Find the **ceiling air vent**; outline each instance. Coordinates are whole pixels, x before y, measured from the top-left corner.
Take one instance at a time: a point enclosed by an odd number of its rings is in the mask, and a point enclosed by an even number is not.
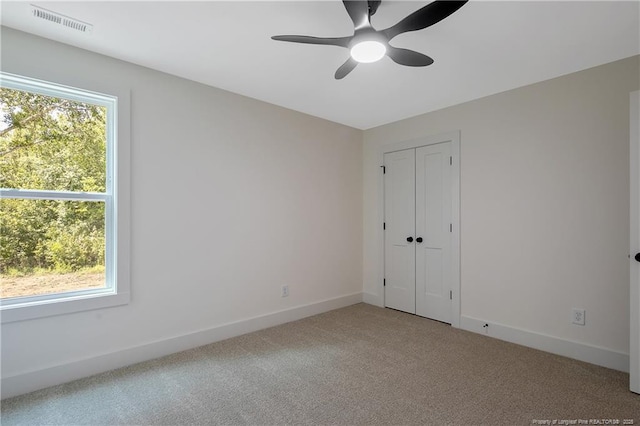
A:
[[[94,26],[76,19],[65,16],[55,12],[50,11],[35,5],[31,5],[32,9],[32,15],[36,18],[45,20],[55,24],[63,26],[86,33],[90,33]]]

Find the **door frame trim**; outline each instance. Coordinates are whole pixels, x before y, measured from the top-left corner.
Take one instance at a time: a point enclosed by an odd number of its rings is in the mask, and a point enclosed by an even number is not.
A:
[[[384,154],[402,150],[449,142],[451,143],[452,168],[451,173],[451,196],[452,204],[451,219],[453,226],[451,251],[452,261],[451,282],[452,298],[452,308],[451,325],[456,328],[460,328],[461,300],[460,248],[460,130],[446,133],[421,137],[409,140],[388,143],[379,147],[377,154],[378,164],[383,165]],[[383,308],[385,305],[385,290],[383,286],[384,270],[384,232],[380,232],[376,240],[378,263],[378,292]],[[384,176],[380,172],[377,187],[377,202],[380,219],[381,217],[380,230],[384,219]]]
[[[630,354],[630,391],[640,394],[640,268],[634,257],[636,253],[640,252],[640,229],[638,224],[640,199],[640,91],[630,92],[630,253]]]

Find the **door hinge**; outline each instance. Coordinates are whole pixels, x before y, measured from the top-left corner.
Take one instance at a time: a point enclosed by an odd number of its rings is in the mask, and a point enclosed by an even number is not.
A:
[[[452,300],[452,290],[450,290],[450,300]]]
[[[383,279],[383,286],[386,286],[386,279]]]
[[[452,232],[452,224],[450,224],[450,232]]]
[[[383,174],[386,174],[386,168],[383,164],[382,166],[380,166],[383,170]]]
[[[450,156],[450,165],[452,165],[452,156]]]
[[[386,222],[383,222],[383,230],[386,230]]]

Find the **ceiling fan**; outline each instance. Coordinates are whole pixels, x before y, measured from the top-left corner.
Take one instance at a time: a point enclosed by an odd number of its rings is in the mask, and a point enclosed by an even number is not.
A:
[[[449,16],[465,4],[468,0],[459,1],[447,0],[434,1],[409,15],[394,25],[384,30],[376,30],[371,24],[370,20],[379,7],[381,0],[343,0],[344,5],[354,25],[354,34],[350,36],[329,38],[298,35],[283,35],[271,36],[274,40],[309,44],[330,45],[344,47],[350,49],[351,56],[335,73],[335,79],[342,79],[347,75],[360,63],[370,63],[379,60],[386,55],[398,64],[416,67],[428,66],[434,62],[432,58],[416,51],[389,46],[389,41],[400,34],[423,29],[435,24]]]

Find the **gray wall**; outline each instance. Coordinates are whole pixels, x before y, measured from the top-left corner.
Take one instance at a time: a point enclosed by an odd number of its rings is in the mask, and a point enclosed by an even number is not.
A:
[[[39,371],[184,335],[251,318],[354,294],[359,300],[362,287],[362,131],[350,128],[196,83],[2,27],[2,70],[79,87],[125,87],[131,90],[131,303],[125,306],[2,325],[2,369],[3,385],[18,384],[23,375],[35,378]],[[291,287],[288,299],[279,297],[282,284]]]
[[[640,87],[638,56],[363,132],[2,27],[2,70],[81,87],[124,87],[131,90],[132,302],[126,306],[1,325],[3,394],[49,374],[53,381],[96,371],[106,360],[144,358],[149,353],[135,349],[266,315],[360,294],[364,287],[366,301],[383,304],[377,240],[381,222],[378,154],[383,144],[459,130],[461,134],[461,294],[463,319],[477,319],[625,355],[628,351],[629,239],[628,93]],[[587,326],[570,325],[570,308],[586,308]],[[289,284],[291,297],[280,299],[280,285]]]
[[[629,93],[640,88],[639,56],[630,58],[365,131],[364,137],[364,288],[366,300],[381,304],[383,293],[378,265],[381,261],[377,241],[381,229],[382,213],[378,208],[380,196],[378,156],[382,145],[452,131],[461,131],[461,306],[462,324],[474,325],[473,319],[508,326],[512,333],[529,332],[604,349],[624,356],[629,350],[629,136]],[[571,308],[586,308],[586,325],[582,327],[570,324]]]

